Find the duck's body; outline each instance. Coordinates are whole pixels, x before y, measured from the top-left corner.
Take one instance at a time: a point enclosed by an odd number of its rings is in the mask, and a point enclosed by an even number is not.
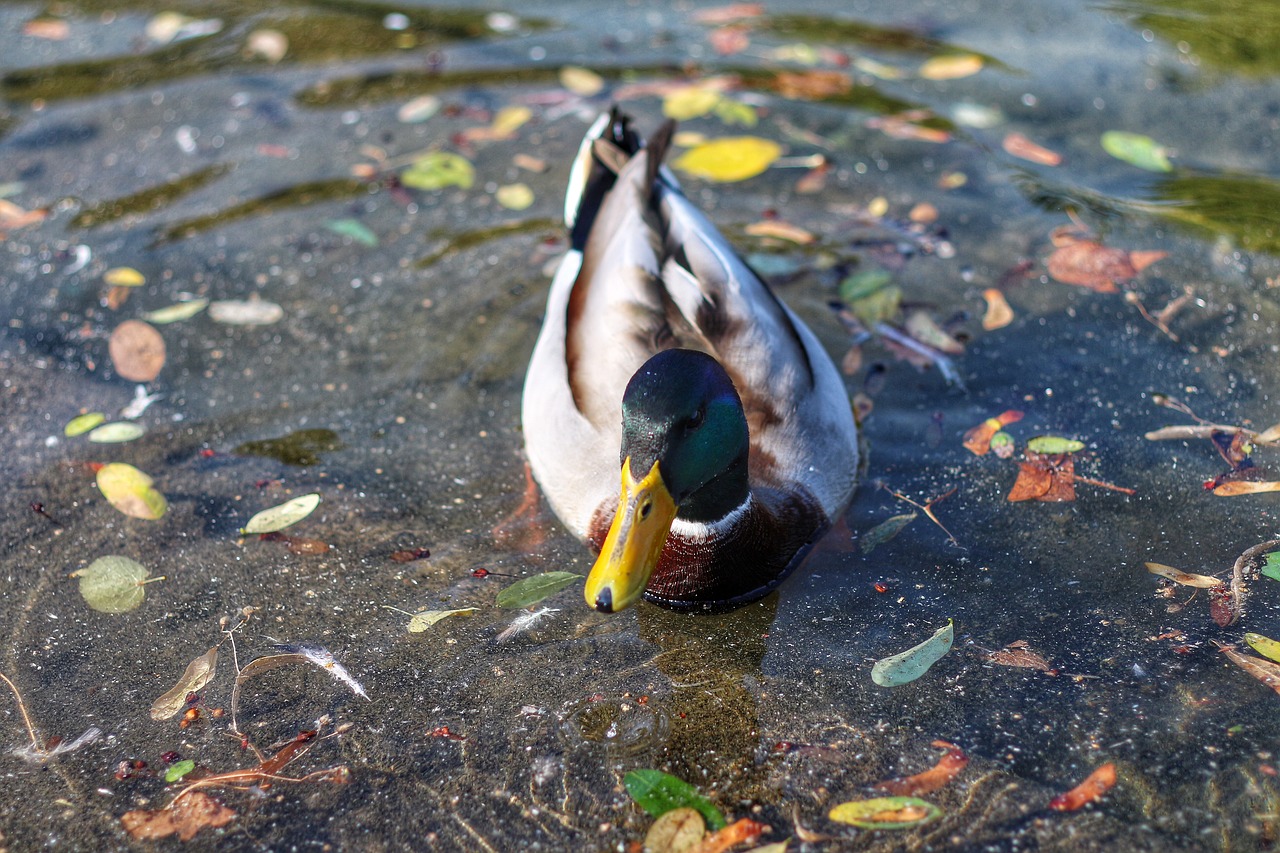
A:
[[[660,161],[671,135],[669,126],[645,149],[622,117],[606,115],[591,128],[575,163],[565,208],[573,243],[552,284],[545,319],[527,374],[523,406],[525,440],[531,469],[557,515],[571,531],[602,553],[587,583],[587,603],[605,612],[623,608],[642,593],[654,602],[679,609],[727,608],[762,596],[782,581],[826,527],[846,509],[854,490],[858,464],[857,430],[841,377],[813,334],[739,257],[709,221],[689,203]]]

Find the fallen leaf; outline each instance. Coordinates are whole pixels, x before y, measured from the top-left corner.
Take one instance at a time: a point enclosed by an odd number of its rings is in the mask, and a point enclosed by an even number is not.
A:
[[[165,11],[157,14],[150,19],[144,28],[147,37],[158,44],[164,45],[172,42],[215,34],[222,29],[223,23],[220,19],[198,19],[172,11]]]
[[[895,139],[919,141],[941,144],[951,140],[952,134],[946,129],[927,126],[919,123],[930,116],[926,115],[916,118],[911,115],[913,114],[874,117],[866,122],[867,127],[878,130]]]
[[[104,424],[93,429],[87,436],[89,441],[96,443],[122,443],[134,440],[144,435],[147,430],[139,424],[127,421],[121,421]]]
[[[88,567],[72,572],[70,577],[79,579],[79,592],[92,609],[103,613],[120,614],[136,609],[143,601],[145,596],[143,584],[149,574],[148,569],[136,561],[124,556],[110,555],[95,559]]]
[[[116,327],[109,339],[109,354],[116,371],[121,377],[134,382],[150,382],[158,376],[165,363],[166,351],[163,338],[157,330],[146,322],[138,320],[127,320]]]
[[[687,853],[702,841],[706,831],[706,822],[697,810],[686,806],[666,811],[657,818],[646,834],[644,841],[644,850],[648,853]]]
[[[348,237],[358,243],[367,247],[375,247],[379,245],[379,239],[375,232],[358,220],[351,218],[339,218],[341,219],[330,220],[325,223],[325,228],[338,235]]]
[[[879,546],[886,543],[895,537],[911,522],[917,517],[917,513],[913,512],[905,514],[896,515],[878,524],[859,536],[859,545],[861,552],[865,555],[869,555]]]
[[[743,818],[728,825],[707,836],[698,846],[692,849],[689,853],[723,853],[740,844],[751,843],[771,828],[766,825],[749,819]],[[750,853],[758,853],[758,851],[750,851]]]
[[[671,164],[676,168],[706,180],[718,182],[732,182],[744,180],[761,174],[781,156],[782,148],[777,142],[759,137],[745,136],[721,138],[704,143],[683,153]]]
[[[985,330],[992,331],[1009,325],[1014,320],[1014,313],[1007,301],[1002,291],[996,288],[987,288],[982,294],[987,304],[986,310],[982,320],[982,325]]]
[[[1115,765],[1109,762],[1097,768],[1081,783],[1069,791],[1053,798],[1048,806],[1052,809],[1059,811],[1074,811],[1100,798],[1116,784],[1117,779]]]
[[[434,191],[453,186],[468,189],[474,184],[475,172],[473,165],[465,158],[460,155],[449,152],[437,151],[428,154],[414,161],[400,176],[401,183],[411,188],[427,191]]]
[[[275,64],[279,62],[287,55],[289,46],[288,37],[283,33],[275,29],[264,28],[251,31],[246,40],[244,51],[245,55],[251,58],[260,58],[271,64]]]
[[[517,130],[532,118],[534,112],[527,106],[509,106],[498,110],[489,126],[481,128],[471,128],[462,133],[462,138],[470,142],[479,141],[499,141],[513,138]]]
[[[118,267],[106,270],[103,275],[103,282],[111,286],[130,287],[137,287],[145,283],[145,277],[138,270],[128,267]]]
[[[663,115],[679,122],[692,120],[709,114],[722,97],[723,86],[717,85],[709,85],[703,84],[685,86],[669,93],[663,99]]]
[[[940,327],[928,312],[922,309],[915,309],[906,314],[903,325],[906,332],[914,339],[938,351],[953,355],[963,354],[964,346]]]
[[[984,650],[981,654],[983,659],[994,664],[1008,667],[1036,669],[1045,672],[1050,672],[1054,669],[1043,656],[1031,650],[1025,641],[1016,641],[1001,649],[992,651]]]
[[[786,240],[802,245],[806,245],[815,241],[815,236],[810,232],[798,226],[777,219],[768,219],[747,225],[744,230],[749,235],[757,237],[769,237]]]
[[[371,701],[363,686],[354,678],[329,650],[319,646],[308,644],[276,644],[279,653],[257,658],[244,666],[239,672],[234,684],[231,701],[231,711],[234,731],[242,686],[250,679],[268,671],[291,665],[309,665],[328,672],[334,679],[345,685],[361,698]]]
[[[906,651],[879,660],[873,665],[871,676],[874,683],[883,687],[893,687],[903,685],[919,678],[951,649],[954,641],[954,630],[953,623],[950,619],[947,625],[937,630],[930,638]]]
[[[1113,157],[1143,169],[1155,172],[1169,172],[1174,169],[1168,158],[1168,150],[1149,137],[1141,134],[1113,130],[1104,132],[1100,140],[1102,148]]]
[[[654,769],[636,769],[625,774],[623,781],[628,793],[637,804],[652,816],[659,817],[671,810],[685,807],[694,809],[704,818],[711,829],[718,830],[726,826],[726,821],[720,810],[698,792],[695,787],[678,778]]]
[[[552,571],[519,580],[505,588],[498,594],[495,602],[497,606],[508,609],[520,609],[528,607],[541,601],[583,577],[579,574],[563,571]]]
[[[111,505],[124,514],[146,520],[155,520],[161,518],[167,510],[167,502],[164,496],[152,486],[153,481],[151,477],[128,463],[109,463],[98,470],[96,476],[98,488]]]
[[[0,199],[0,237],[4,236],[6,232],[26,227],[43,221],[48,215],[48,210],[42,208],[29,211],[7,200]]]
[[[902,796],[891,796],[842,803],[830,810],[828,817],[833,821],[861,828],[879,830],[912,828],[936,819],[942,815],[942,810],[937,806],[919,798]]]
[[[517,211],[526,209],[534,203],[534,194],[531,188],[525,183],[516,183],[501,186],[496,190],[495,197],[499,205],[507,209]]]
[[[442,105],[441,99],[433,95],[422,95],[406,102],[397,109],[397,120],[403,123],[421,123],[427,121],[439,111]]]
[[[694,12],[692,17],[695,22],[702,24],[719,24],[743,19],[759,17],[764,14],[764,5],[760,3],[751,3],[745,2],[701,9]]]
[[[1235,496],[1280,491],[1280,481],[1259,481],[1231,480],[1217,485],[1213,490],[1213,494],[1221,496]]]
[[[159,721],[170,718],[186,707],[188,694],[198,691],[208,684],[215,674],[218,657],[218,646],[211,648],[204,654],[192,660],[187,666],[175,686],[154,701],[149,712],[151,719]]]
[[[513,164],[517,167],[526,171],[540,174],[547,171],[548,165],[546,160],[524,153],[518,153],[512,157]]]
[[[1054,279],[1063,283],[1083,286],[1101,293],[1117,293],[1116,282],[1132,280],[1145,267],[1166,256],[1165,252],[1132,252],[1106,247],[1092,240],[1074,240],[1055,249],[1046,261],[1047,270]]]
[[[321,502],[321,497],[317,492],[294,498],[282,504],[261,511],[254,515],[240,531],[241,535],[270,533],[282,530],[302,520],[312,513]]]
[[[143,319],[153,324],[160,325],[168,324],[191,318],[205,309],[209,304],[209,299],[198,298],[181,302],[143,314]]]
[[[433,625],[446,618],[454,616],[469,616],[475,613],[478,608],[472,607],[442,610],[426,610],[412,613],[387,605],[382,606],[388,609],[410,616],[408,627],[409,633],[418,633],[423,632]]]
[[[1035,453],[1043,455],[1054,455],[1074,453],[1084,449],[1085,444],[1078,440],[1070,439],[1049,435],[1042,435],[1031,438],[1027,443],[1026,448]]]
[[[163,777],[166,783],[174,783],[179,781],[195,769],[195,764],[194,760],[188,759],[178,761],[171,765],[166,769]]]
[[[121,823],[128,834],[135,840],[153,840],[177,834],[180,840],[189,841],[204,828],[218,828],[226,825],[236,817],[236,813],[203,791],[191,791],[176,801],[168,808],[152,810],[136,810],[128,812],[121,816]]]
[[[744,25],[733,24],[717,27],[708,34],[708,42],[716,53],[721,56],[730,56],[746,50],[750,45],[750,28]]]
[[[993,436],[1004,427],[1021,420],[1024,416],[1022,411],[1015,410],[1008,410],[995,417],[989,418],[966,432],[963,437],[963,446],[976,455],[985,455],[990,449],[990,443]]]
[[[24,23],[22,29],[23,34],[31,37],[59,41],[66,40],[70,33],[70,25],[66,20],[57,18],[35,18]]]
[[[605,81],[600,75],[589,69],[578,66],[564,66],[559,73],[559,81],[564,88],[576,95],[583,97],[591,97],[598,94],[604,89]]]
[[[1044,455],[1028,450],[1024,455],[1024,461],[1019,463],[1019,475],[1006,499],[1010,502],[1018,502],[1032,499],[1045,502],[1056,502],[1073,501],[1075,497],[1074,459],[1070,454]]]
[[[1256,651],[1272,661],[1280,662],[1280,642],[1260,634],[1252,632],[1245,632],[1244,637],[1247,644]]]
[[[93,412],[80,415],[74,418],[64,426],[64,436],[71,437],[81,435],[94,429],[105,421],[105,414],[98,412]]]
[[[933,57],[923,63],[919,71],[919,76],[926,79],[935,80],[946,80],[957,79],[971,76],[981,71],[985,64],[981,57],[973,54],[954,54]]]
[[[1210,588],[1208,592],[1210,615],[1213,621],[1220,627],[1227,627],[1237,622],[1242,614],[1241,601],[1231,586],[1221,585]]]
[[[1037,144],[1021,133],[1013,132],[1006,135],[1002,142],[1002,146],[1006,152],[1015,157],[1042,165],[1051,166],[1058,166],[1062,161],[1061,155]]]
[[[1163,564],[1151,562],[1143,563],[1149,572],[1165,578],[1173,582],[1181,585],[1208,589],[1224,585],[1224,581],[1213,577],[1197,574],[1184,572],[1178,569]]]
[[[799,72],[783,71],[776,74],[772,81],[772,87],[784,98],[803,100],[821,100],[846,94],[852,90],[853,82],[850,76],[846,73],[830,70],[813,70]]]
[[[273,302],[252,298],[247,300],[227,300],[211,302],[208,306],[209,317],[217,322],[232,325],[256,326],[274,324],[283,318],[284,312],[281,306]]]
[[[945,741],[935,740],[932,746],[946,750],[931,769],[908,777],[884,781],[874,786],[875,789],[891,796],[916,796],[939,790],[952,780],[967,766],[969,759],[959,747]]]

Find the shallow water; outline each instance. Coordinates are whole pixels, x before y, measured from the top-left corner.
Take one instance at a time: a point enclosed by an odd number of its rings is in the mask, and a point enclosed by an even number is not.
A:
[[[0,186],[7,201],[50,214],[0,242],[0,455],[3,671],[15,680],[41,733],[69,739],[95,724],[107,737],[42,765],[0,756],[13,796],[0,798],[0,833],[8,849],[98,849],[128,845],[119,816],[169,801],[160,778],[115,779],[117,762],[177,752],[216,772],[254,764],[211,709],[229,707],[234,675],[228,646],[195,725],[151,721],[146,709],[244,606],[261,608],[236,638],[241,663],[283,641],[328,647],[370,693],[366,702],[320,671],[284,668],[246,682],[239,720],[258,746],[288,739],[325,713],[352,729],[317,745],[289,774],[348,764],[350,785],[276,783],[264,792],[218,792],[239,817],[189,844],[222,849],[623,849],[651,823],[621,788],[626,770],[656,766],[694,783],[732,817],[753,816],[805,849],[1266,849],[1279,834],[1275,696],[1216,650],[1248,631],[1280,636],[1275,580],[1253,579],[1243,619],[1219,629],[1202,594],[1175,613],[1144,560],[1226,577],[1240,552],[1276,535],[1275,496],[1218,497],[1200,486],[1228,468],[1208,441],[1147,442],[1144,432],[1190,419],[1153,403],[1153,393],[1178,396],[1207,420],[1262,429],[1280,420],[1277,396],[1277,7],[1171,0],[1161,3],[858,3],[831,19],[800,3],[769,3],[742,52],[720,57],[687,9],[540,3],[537,20],[354,3],[135,5],[0,5]],[[910,508],[889,490],[934,507],[953,539],[922,516],[868,556],[839,529],[774,596],[726,616],[682,617],[646,605],[610,618],[586,611],[576,585],[544,603],[557,610],[514,640],[495,640],[515,614],[492,605],[511,575],[590,568],[584,551],[544,510],[532,526],[512,523],[524,491],[518,398],[556,256],[567,163],[590,119],[621,94],[642,129],[661,122],[661,98],[634,86],[736,73],[730,98],[758,109],[759,125],[743,130],[707,116],[683,126],[709,136],[756,133],[834,163],[821,192],[796,192],[803,169],[778,166],[744,183],[685,185],[840,359],[851,341],[828,306],[845,274],[885,265],[905,295],[965,332],[961,390],[868,342],[848,390],[869,395],[867,478],[845,520],[855,534]],[[176,302],[181,295],[277,302],[284,319],[258,328],[197,317],[160,328],[169,352],[138,442],[106,446],[61,434],[80,411],[120,412],[135,390],[113,370],[106,339],[118,322]],[[1025,412],[1014,439],[1050,433],[1084,440],[1076,471],[1137,493],[1080,485],[1073,503],[1006,502],[1017,466],[961,447],[964,430],[1009,408]],[[1162,333],[1127,298],[1051,281],[1043,263],[1071,213],[1111,247],[1169,252],[1125,287],[1152,313],[1191,287],[1195,296]],[[930,798],[946,816],[916,831],[865,833],[826,819],[833,804],[868,796],[874,782],[930,768],[940,738],[971,757],[965,772]],[[90,611],[68,574],[104,554],[129,555],[160,576],[138,609],[116,616]],[[171,508],[158,522],[127,518],[102,499],[86,462],[128,461],[155,477]],[[320,510],[289,532],[333,545],[317,557],[237,534],[254,512],[309,491],[322,494]],[[953,618],[957,646],[920,680],[888,690],[870,682],[871,663],[920,642]],[[476,185],[429,192],[397,187],[391,177],[428,147],[461,152],[476,164]],[[779,49],[800,44],[854,86],[814,100],[778,94]],[[1107,129],[1145,133],[1174,151],[1174,172],[1150,173],[1107,156],[1097,142]],[[1072,814],[1047,811],[1047,801],[1110,760],[1121,781],[1103,802]],[[220,31],[158,47],[144,29],[165,8],[223,21]],[[920,108],[951,140],[897,139],[872,120]],[[508,104],[530,105],[533,117],[507,140],[459,140]],[[955,51],[984,57],[980,73],[952,81],[920,78],[924,60]],[[803,248],[746,234],[769,210],[817,236]],[[993,666],[980,652],[1024,639],[1055,671]],[[567,64],[595,68],[608,84],[593,98],[567,93],[557,74]],[[276,65],[242,52],[252,30],[285,32],[290,50]],[[984,331],[982,290],[1002,285],[1016,315],[1010,326]],[[1061,166],[1035,165],[1001,148],[1011,131],[1063,155]],[[109,309],[103,272],[135,267],[147,281]],[[401,610],[479,608],[411,635]],[[23,34],[24,23],[53,13],[69,25],[63,41]],[[524,181],[536,200],[519,213],[499,206],[496,188]],[[427,93],[444,107],[422,123],[400,121],[397,109]],[[3,745],[27,743],[19,712],[5,696]],[[937,207],[937,223],[913,232],[907,215],[921,201]],[[354,219],[376,235],[376,246],[326,226]],[[544,173],[513,165],[517,153],[546,160]],[[400,564],[389,555],[417,547],[432,556]],[[1276,451],[1253,454],[1265,475]]]

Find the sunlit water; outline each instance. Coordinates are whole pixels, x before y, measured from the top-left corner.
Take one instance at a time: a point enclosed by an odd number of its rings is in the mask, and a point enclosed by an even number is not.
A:
[[[276,783],[265,793],[218,792],[239,817],[191,843],[221,849],[621,849],[650,824],[620,784],[626,770],[654,766],[694,783],[731,817],[752,816],[811,849],[1267,849],[1280,834],[1276,696],[1217,651],[1249,631],[1280,636],[1277,581],[1256,578],[1238,624],[1215,626],[1204,592],[1176,613],[1144,560],[1224,577],[1242,550],[1275,536],[1274,496],[1217,497],[1200,485],[1228,469],[1208,441],[1146,442],[1144,432],[1191,419],[1153,404],[1153,393],[1177,396],[1208,421],[1264,428],[1277,421],[1277,11],[1273,5],[1172,1],[1164,3],[862,3],[826,18],[797,3],[768,3],[767,15],[744,21],[748,47],[720,56],[690,9],[543,3],[536,17],[328,2],[260,10],[258,4],[0,6],[0,194],[23,210],[49,209],[43,221],[10,229],[0,247],[4,646],[0,669],[16,681],[44,737],[102,727],[106,738],[42,766],[0,757],[11,795],[0,798],[0,831],[8,848],[102,849],[127,843],[119,816],[169,801],[161,778],[115,779],[118,762],[176,752],[216,772],[255,764],[211,710],[228,707],[235,674],[228,645],[193,726],[149,719],[148,708],[219,636],[219,618],[261,608],[236,639],[241,663],[281,641],[328,647],[370,693],[368,703],[320,670],[280,669],[245,683],[238,714],[246,733],[263,749],[328,715],[353,727],[286,769],[293,776],[346,763],[350,785]],[[526,633],[497,642],[515,614],[492,604],[511,576],[590,566],[584,551],[544,510],[531,527],[512,520],[524,491],[518,397],[556,256],[567,164],[590,119],[620,95],[643,129],[661,122],[662,97],[646,85],[733,74],[727,99],[754,108],[759,124],[744,129],[708,115],[682,127],[712,137],[748,133],[782,141],[793,158],[822,154],[833,166],[819,192],[796,192],[805,168],[780,165],[745,183],[685,185],[840,359],[851,341],[828,306],[846,275],[883,265],[909,301],[964,332],[963,391],[868,342],[848,389],[870,397],[868,477],[846,519],[855,534],[909,509],[891,490],[933,507],[953,539],[923,516],[868,556],[839,529],[774,597],[726,616],[680,617],[646,605],[612,618],[588,612],[575,585],[542,604],[555,609]],[[269,326],[222,325],[205,314],[160,328],[168,353],[139,442],[101,446],[61,432],[81,410],[117,414],[136,393],[113,369],[106,342],[115,325],[183,297],[277,302],[284,318]],[[1009,408],[1026,414],[1007,429],[1019,443],[1046,432],[1084,440],[1076,471],[1137,494],[1080,485],[1074,503],[1007,503],[1017,464],[964,450],[964,430]],[[1043,264],[1070,212],[1111,247],[1170,253],[1125,287],[1152,313],[1192,287],[1193,297],[1163,333],[1127,298],[1050,281]],[[919,829],[875,835],[830,822],[831,806],[870,795],[875,782],[932,767],[935,738],[957,743],[972,759],[963,774],[929,797],[946,815]],[[104,554],[128,555],[168,579],[147,586],[144,605],[121,616],[91,612],[68,574]],[[153,476],[171,507],[159,522],[124,517],[99,495],[88,462],[128,461]],[[314,491],[324,503],[291,532],[333,545],[319,557],[237,533],[256,511]],[[871,663],[920,642],[953,618],[957,646],[920,680],[892,689],[872,685]],[[476,168],[471,189],[405,190],[393,178],[428,148],[462,153]],[[1147,172],[1106,155],[1098,139],[1108,129],[1144,133],[1174,152],[1171,173]],[[1068,814],[1046,805],[1105,761],[1117,764],[1120,782],[1102,803]],[[217,32],[158,45],[145,29],[165,9],[222,22]],[[811,67],[846,77],[847,91],[782,95],[777,72]],[[983,70],[958,80],[923,79],[922,62],[952,52],[982,56]],[[817,237],[806,247],[747,235],[770,211]],[[1022,640],[1055,671],[998,667],[981,654]],[[897,138],[881,121],[915,109],[950,141]],[[508,139],[464,139],[513,104],[533,113]],[[558,77],[566,64],[596,69],[607,85],[594,97],[570,94]],[[1061,155],[1058,167],[1008,155],[1001,142],[1014,131]],[[1014,309],[1012,325],[985,332],[983,290],[999,285]],[[251,32],[283,32],[289,49],[278,64],[245,52]],[[109,308],[104,271],[135,267],[147,281]],[[416,634],[401,610],[477,607]],[[527,210],[503,209],[496,189],[520,181],[534,192]],[[3,746],[27,744],[21,718],[5,693]],[[397,110],[426,94],[441,108],[423,121],[404,121]],[[937,208],[937,222],[913,230],[908,214],[921,202]],[[1261,447],[1253,458],[1271,480],[1276,451]],[[420,547],[432,556],[403,564],[390,555]],[[516,165],[516,154],[544,160],[545,172]]]

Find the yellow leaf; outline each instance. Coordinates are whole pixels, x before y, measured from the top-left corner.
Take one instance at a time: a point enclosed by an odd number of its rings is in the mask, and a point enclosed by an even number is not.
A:
[[[135,269],[127,267],[118,267],[107,270],[103,275],[103,281],[107,284],[113,286],[136,287],[145,283],[145,277]]]
[[[1241,481],[1237,480],[1222,483],[1213,489],[1213,494],[1221,496],[1233,496],[1280,491],[1280,481]]]
[[[922,78],[933,80],[945,80],[963,78],[975,74],[983,68],[984,63],[981,57],[971,54],[959,54],[934,57],[926,61],[922,66],[919,73]]]
[[[707,115],[717,104],[721,98],[721,93],[715,89],[701,86],[690,86],[672,92],[664,98],[663,107],[664,115],[677,121],[685,121]]]
[[[496,199],[501,206],[507,209],[519,211],[530,207],[534,200],[534,194],[531,188],[524,182],[500,186],[495,193]]]
[[[984,289],[983,296],[987,303],[987,307],[982,321],[983,329],[990,331],[1009,325],[1014,320],[1014,313],[1000,289],[994,288]]]
[[[692,175],[714,182],[731,182],[744,180],[759,175],[781,156],[782,148],[777,142],[759,137],[745,136],[718,139],[700,145],[686,152],[674,161],[673,166]]]
[[[562,86],[574,94],[584,97],[590,97],[599,93],[604,87],[605,83],[602,77],[592,70],[577,66],[566,66],[559,72],[559,79]]]
[[[152,487],[152,478],[138,469],[126,463],[109,463],[98,470],[96,477],[98,487],[104,496],[120,512],[133,517],[150,520],[160,519],[167,511],[167,501],[163,495]]]
[[[532,117],[532,109],[522,106],[514,106],[501,109],[494,117],[491,128],[495,138],[504,138],[511,135]]]

